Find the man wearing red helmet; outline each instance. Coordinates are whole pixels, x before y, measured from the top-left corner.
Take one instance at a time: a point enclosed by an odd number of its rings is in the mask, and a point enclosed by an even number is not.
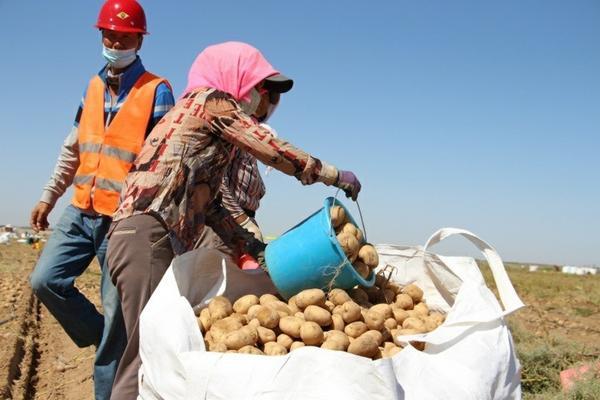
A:
[[[106,235],[114,212],[118,206],[121,187],[147,135],[174,104],[172,91],[167,81],[146,71],[137,53],[142,45],[143,35],[147,34],[145,13],[140,4],[133,0],[107,0],[101,9],[96,26],[102,33],[103,55],[108,63],[91,80],[86,89],[71,132],[65,140],[52,177],[44,189],[41,199],[31,213],[31,226],[37,231],[46,229],[48,225],[47,217],[59,197],[73,184],[74,194],[72,201],[61,216],[40,257],[30,280],[34,292],[59,322],[70,337],[80,347],[96,345],[94,372],[95,399],[109,399],[117,367],[126,343],[126,336],[118,293],[110,278],[105,262],[107,243]],[[85,271],[95,256],[102,267],[101,295],[104,315],[74,286],[75,279]]]

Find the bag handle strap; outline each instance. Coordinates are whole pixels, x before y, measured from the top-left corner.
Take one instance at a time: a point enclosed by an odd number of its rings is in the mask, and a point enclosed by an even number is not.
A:
[[[496,250],[490,245],[471,232],[460,228],[442,228],[433,234],[428,240],[424,247],[425,252],[432,246],[451,236],[459,235],[465,238],[475,245],[484,255],[490,267],[495,281],[504,310],[503,315],[507,315],[525,306],[516,292],[512,283],[507,273],[501,258]]]

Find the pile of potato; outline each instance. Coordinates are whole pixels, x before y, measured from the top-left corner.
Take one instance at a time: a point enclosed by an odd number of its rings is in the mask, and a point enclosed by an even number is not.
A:
[[[413,283],[402,288],[393,283],[388,283],[382,275],[377,275],[376,285],[370,288],[356,287],[350,290],[334,289],[327,293],[320,289],[307,289],[289,299],[287,303],[272,294],[258,296],[251,294],[243,296],[231,303],[229,299],[219,296],[212,299],[208,306],[200,311],[198,322],[204,336],[206,347],[210,351],[266,355],[282,355],[304,346],[317,346],[325,349],[343,351],[373,359],[392,357],[402,349],[402,343],[394,340],[397,336],[429,332],[437,328],[444,320],[444,316],[437,312],[431,312],[423,300],[423,291]],[[422,342],[411,342],[413,346],[421,350],[425,347]]]
[[[376,249],[370,244],[366,243],[362,231],[348,220],[346,213],[343,207],[335,205],[330,208],[330,213],[331,221],[336,233],[337,239],[344,252],[358,273],[365,279],[369,276],[373,269],[377,267],[379,262],[379,258]]]

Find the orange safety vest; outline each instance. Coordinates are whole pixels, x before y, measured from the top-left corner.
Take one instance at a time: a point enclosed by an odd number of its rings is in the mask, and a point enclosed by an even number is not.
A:
[[[101,214],[111,216],[118,208],[121,189],[129,171],[143,144],[153,108],[156,89],[159,84],[167,81],[146,71],[135,83],[126,100],[107,128],[104,121],[105,85],[99,75],[92,78],[88,86],[78,130],[79,157],[80,163],[74,179],[75,192],[72,202],[76,207],[86,210],[91,208]]]

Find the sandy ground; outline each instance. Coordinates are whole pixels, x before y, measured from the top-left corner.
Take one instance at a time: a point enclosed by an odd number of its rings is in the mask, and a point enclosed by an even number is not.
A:
[[[0,246],[0,399],[67,399],[71,400],[93,399],[93,389],[92,372],[94,353],[94,347],[79,349],[63,331],[56,321],[32,294],[28,284],[28,277],[32,270],[39,254],[26,244],[15,243]],[[78,280],[77,285],[94,303],[99,304],[99,289],[100,277],[98,264],[94,262],[87,272]]]

